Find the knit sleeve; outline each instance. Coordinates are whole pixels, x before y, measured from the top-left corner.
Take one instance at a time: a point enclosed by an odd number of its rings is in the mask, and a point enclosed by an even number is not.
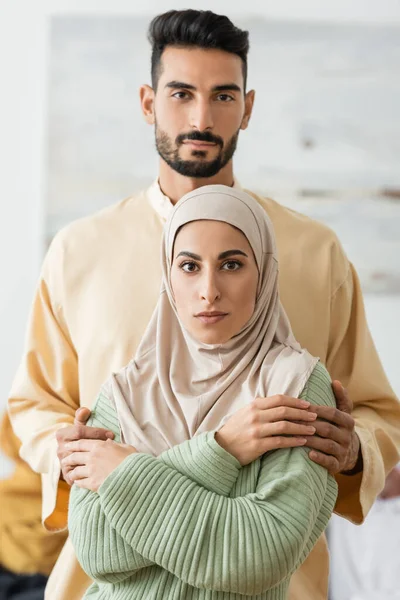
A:
[[[262,593],[276,585],[295,571],[306,557],[328,523],[337,496],[337,484],[324,468],[311,461],[305,448],[279,449],[264,456],[255,492],[235,498],[222,496],[200,486],[171,467],[148,455],[136,454],[128,456],[115,471],[108,476],[98,491],[102,508],[109,522],[128,544],[144,557],[159,565],[194,587],[249,595]],[[318,364],[302,395],[315,404],[335,406],[329,375],[324,368]],[[213,434],[206,434],[206,440]]]
[[[140,569],[153,564],[152,561],[142,558],[110,525],[103,512],[98,494],[89,490],[73,485],[71,489],[68,514],[68,525],[69,533],[77,558],[83,569],[91,578],[99,582],[117,583],[129,577]],[[106,428],[114,433],[116,442],[121,441],[117,416],[104,393],[100,392],[92,410],[91,416],[87,423],[88,426]]]
[[[131,548],[108,522],[102,510],[98,494],[74,485],[71,491],[68,518],[69,534],[79,561],[85,572],[95,580],[113,583],[126,579],[140,569],[153,564],[152,560],[146,560]],[[228,496],[238,476],[241,465],[234,457],[218,445],[212,434],[202,434],[163,453],[158,459],[198,484],[221,495]],[[120,441],[119,423],[114,407],[105,393],[101,391],[92,410],[88,426],[104,428],[114,433],[116,442]]]

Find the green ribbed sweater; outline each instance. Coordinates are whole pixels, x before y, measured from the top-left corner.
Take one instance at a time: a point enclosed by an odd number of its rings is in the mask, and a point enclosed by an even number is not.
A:
[[[335,503],[337,492],[336,482],[325,469],[309,460],[307,448],[281,449],[270,453],[244,467],[215,441],[213,432],[206,432],[169,450],[158,457],[137,453],[129,456],[106,479],[96,493],[73,486],[69,506],[69,531],[78,559],[86,572],[94,581],[83,598],[93,600],[235,600],[243,597],[264,600],[282,600],[286,598],[291,574],[300,566],[327,525]],[[335,406],[329,375],[323,365],[317,364],[301,396],[314,404]],[[117,416],[108,399],[100,395],[93,410],[90,425],[114,430],[117,442],[120,438]]]

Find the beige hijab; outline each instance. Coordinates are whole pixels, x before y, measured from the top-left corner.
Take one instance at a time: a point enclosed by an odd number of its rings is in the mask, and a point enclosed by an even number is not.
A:
[[[162,247],[162,286],[157,305],[134,358],[128,365],[109,379],[102,389],[115,405],[120,423],[121,441],[133,445],[138,451],[155,455],[200,433],[219,429],[232,414],[258,396],[268,397],[279,393],[298,397],[318,361],[296,342],[278,296],[278,267],[273,229],[268,216],[253,198],[241,190],[219,185],[203,187],[184,196],[174,207],[165,225]],[[209,345],[196,341],[184,328],[178,317],[170,281],[170,275],[174,242],[179,228],[194,220],[219,220],[233,225],[244,233],[254,252],[259,273],[255,312],[240,332],[224,344]]]

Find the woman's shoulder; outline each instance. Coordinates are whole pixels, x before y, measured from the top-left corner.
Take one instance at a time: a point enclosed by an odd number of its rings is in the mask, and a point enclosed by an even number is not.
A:
[[[300,396],[302,398],[312,403],[310,404],[325,406],[331,406],[335,407],[336,403],[332,388],[332,380],[325,366],[319,361],[314,368]]]

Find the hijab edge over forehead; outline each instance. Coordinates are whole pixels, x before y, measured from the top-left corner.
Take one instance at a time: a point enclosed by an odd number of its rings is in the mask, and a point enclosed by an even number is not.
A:
[[[211,220],[223,222],[235,227],[243,233],[252,249],[259,269],[260,270],[262,259],[262,254],[272,254],[276,260],[276,246],[271,223],[266,214],[253,198],[241,190],[221,185],[213,185],[200,187],[186,195],[175,205],[165,226],[165,248],[167,263],[170,268],[172,261],[174,244],[179,229],[188,223],[200,220]],[[263,235],[260,226],[263,220],[268,222],[268,236]],[[230,202],[225,202],[228,197]]]

